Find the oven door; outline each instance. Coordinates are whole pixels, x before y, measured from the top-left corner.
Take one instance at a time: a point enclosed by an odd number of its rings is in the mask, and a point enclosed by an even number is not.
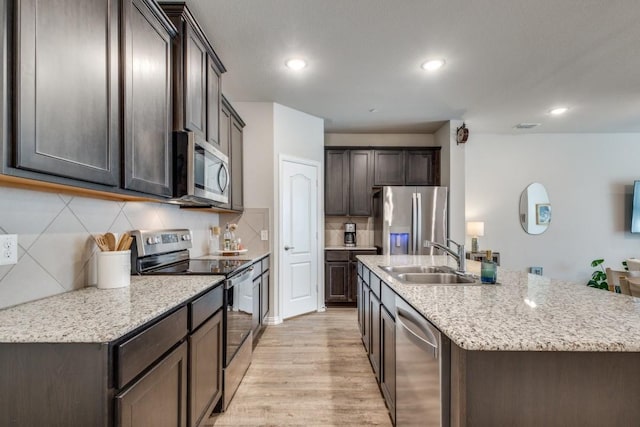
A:
[[[234,356],[252,331],[253,289],[253,266],[238,275],[228,278],[226,282],[225,301],[226,308],[225,337],[225,358],[224,363],[225,367],[228,367]]]

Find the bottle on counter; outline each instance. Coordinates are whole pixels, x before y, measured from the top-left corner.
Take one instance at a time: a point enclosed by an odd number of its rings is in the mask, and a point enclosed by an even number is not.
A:
[[[217,254],[220,249],[220,227],[216,226],[215,226],[210,229],[209,248],[209,255],[213,255]]]
[[[223,235],[223,250],[228,251],[232,250],[231,246],[232,242],[232,235],[230,230],[229,229],[229,224],[227,223],[225,227],[225,231]]]
[[[493,259],[491,250],[487,250],[485,259],[481,263],[481,282],[488,284],[495,284],[497,277],[497,266]]]

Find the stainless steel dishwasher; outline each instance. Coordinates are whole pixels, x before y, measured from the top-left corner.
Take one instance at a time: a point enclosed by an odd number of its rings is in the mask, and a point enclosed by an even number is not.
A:
[[[400,297],[396,297],[396,423],[397,427],[414,426],[449,426],[450,418],[450,340]]]

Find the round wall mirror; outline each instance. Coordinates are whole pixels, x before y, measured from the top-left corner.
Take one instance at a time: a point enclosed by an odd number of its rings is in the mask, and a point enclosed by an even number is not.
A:
[[[544,186],[539,183],[531,183],[522,193],[520,199],[520,211],[519,209],[520,222],[525,232],[529,234],[540,234],[546,231],[551,220],[551,206],[547,192]]]

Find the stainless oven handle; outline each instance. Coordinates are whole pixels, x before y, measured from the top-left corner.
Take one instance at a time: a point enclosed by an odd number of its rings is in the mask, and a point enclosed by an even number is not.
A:
[[[254,267],[250,267],[241,274],[227,279],[226,288],[229,289],[238,284],[251,279],[253,275]]]

